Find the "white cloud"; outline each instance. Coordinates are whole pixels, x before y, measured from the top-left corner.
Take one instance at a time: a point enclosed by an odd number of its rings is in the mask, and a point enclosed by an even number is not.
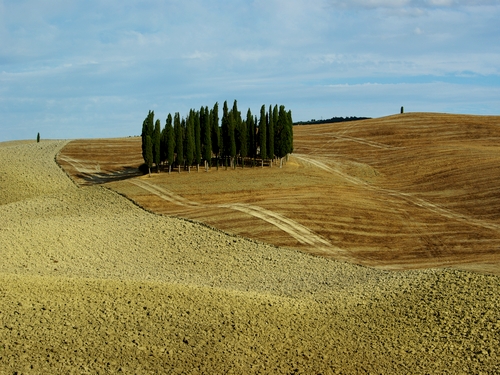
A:
[[[216,54],[209,52],[203,52],[196,50],[195,51],[189,54],[183,56],[185,59],[196,60],[206,61],[211,59],[215,57],[217,55]]]
[[[498,5],[497,0],[330,0],[330,3],[336,7],[345,9],[352,8],[374,9],[379,8],[415,8],[419,9],[423,8],[448,7],[477,6]]]

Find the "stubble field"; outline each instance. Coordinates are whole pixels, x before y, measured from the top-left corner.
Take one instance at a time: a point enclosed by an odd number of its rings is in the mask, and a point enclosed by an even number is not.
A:
[[[500,356],[500,281],[498,275],[498,187],[498,118],[420,114],[407,115],[340,125],[295,128],[295,153],[284,168],[255,168],[133,177],[135,168],[141,161],[138,139],[25,142],[0,143],[0,237],[2,261],[0,269],[0,372],[5,373],[383,373],[499,373]],[[55,157],[76,180],[74,184],[55,162]],[[448,266],[481,270],[476,272],[430,266]],[[126,195],[148,212],[113,191]],[[209,225],[179,219],[174,216],[189,218]],[[383,269],[421,268],[394,272]]]
[[[294,153],[284,168],[272,167],[229,170],[212,168],[207,174],[202,167],[189,173],[163,173],[131,179],[120,176],[141,164],[140,137],[111,142],[103,140],[71,142],[58,157],[61,165],[81,183],[114,181],[105,185],[153,212],[196,220],[225,231],[279,246],[291,247],[313,254],[383,269],[411,269],[435,267],[456,267],[500,275],[500,118],[416,113],[350,123],[295,127]],[[97,168],[104,168],[106,172],[96,173]]]

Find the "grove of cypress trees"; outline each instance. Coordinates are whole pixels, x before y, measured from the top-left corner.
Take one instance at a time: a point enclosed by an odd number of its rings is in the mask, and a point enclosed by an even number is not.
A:
[[[218,102],[214,103],[213,110],[202,106],[199,111],[191,108],[185,120],[177,111],[173,119],[170,113],[167,118],[165,128],[161,129],[160,120],[154,120],[154,111],[149,111],[143,123],[141,135],[142,139],[142,154],[150,172],[151,166],[155,164],[159,174],[161,164],[168,161],[170,174],[172,167],[176,161],[180,171],[181,165],[189,169],[196,162],[199,171],[199,165],[204,159],[207,172],[215,153],[218,169],[219,163],[219,156],[223,155],[224,165],[235,168],[241,158],[243,167],[247,156],[253,157],[252,167],[256,157],[260,157],[263,166],[265,160],[271,159],[271,167],[274,158],[278,156],[282,158],[293,152],[293,123],[291,111],[286,111],[285,106],[269,105],[269,112],[266,113],[266,105],[262,105],[260,112],[260,118],[254,116],[249,108],[244,121],[237,106],[237,100],[235,100],[230,110],[225,100],[223,106],[222,123],[219,128]]]

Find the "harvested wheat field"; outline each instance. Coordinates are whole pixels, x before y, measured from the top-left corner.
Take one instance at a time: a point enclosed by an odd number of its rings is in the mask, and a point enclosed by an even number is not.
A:
[[[117,140],[83,140],[72,142],[64,148],[58,161],[81,185],[108,182],[107,186],[153,212],[195,220],[237,235],[330,258],[382,269],[398,270],[437,267],[451,267],[500,275],[500,117],[415,113],[370,120],[332,124],[295,127],[294,153],[285,167],[246,168],[234,170],[212,168],[209,173],[192,168],[191,173],[153,173],[151,177],[129,178],[142,162],[140,138],[132,138]]]
[[[395,121],[393,144],[362,133],[370,128],[351,124],[327,128],[313,127],[296,130],[295,154],[284,168],[249,168],[242,171],[197,172],[134,177],[135,163],[140,163],[140,143],[135,139],[120,140],[139,152],[132,161],[120,155],[111,163],[71,155],[72,142],[58,141],[0,143],[0,280],[0,374],[99,373],[285,373],[327,374],[332,373],[500,373],[500,279],[496,271],[497,189],[479,172],[482,164],[467,156],[459,160],[470,167],[461,170],[455,159],[449,169],[435,169],[437,176],[449,173],[471,185],[449,187],[444,176],[440,182],[419,171],[432,161],[415,151],[399,163],[415,162],[398,181],[391,173],[401,147],[412,148],[402,132],[398,135]],[[486,159],[484,171],[496,178],[497,133],[493,130],[469,151]],[[481,273],[449,268],[432,268],[394,271],[357,265],[336,259],[385,268],[423,268],[433,264],[462,266],[459,257],[469,255],[466,266],[473,264],[475,251]],[[462,243],[463,251],[443,240],[439,249],[421,248],[406,237],[413,232],[415,241],[427,235],[436,240],[444,233]],[[251,181],[270,171],[267,199],[259,200]],[[345,194],[344,206],[327,215],[316,212],[328,199]],[[217,175],[223,176],[211,184],[188,183],[188,178]],[[385,213],[387,230],[373,219],[387,197]],[[291,208],[279,197],[293,183],[298,194],[290,199]],[[242,179],[248,185],[229,184],[220,194],[221,179]],[[453,151],[453,145],[435,146],[434,158]],[[70,174],[79,174],[76,185],[55,162],[56,154]],[[318,189],[305,198],[301,185],[309,185],[316,180]],[[314,130],[331,139],[314,147]],[[317,202],[307,213],[291,214],[316,198]],[[227,223],[245,221],[248,233]],[[221,222],[212,222],[206,211],[217,211]],[[409,260],[404,255],[406,249],[392,245],[402,237],[401,245],[408,244]],[[348,150],[364,147],[368,149],[349,158]],[[374,144],[393,146],[377,155]],[[450,129],[449,142],[456,138],[457,149],[461,138]],[[400,232],[392,221],[399,208]],[[131,196],[135,204],[105,186]],[[480,245],[489,240],[489,256]],[[346,211],[352,203],[352,223]],[[183,216],[211,226],[174,217]],[[293,175],[310,174],[306,181]],[[469,218],[478,232],[466,226]],[[320,214],[325,223],[314,223]],[[368,215],[363,206],[373,209]]]

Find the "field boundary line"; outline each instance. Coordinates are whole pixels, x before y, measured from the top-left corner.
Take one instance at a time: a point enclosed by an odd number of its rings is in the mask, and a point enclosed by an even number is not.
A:
[[[357,178],[349,175],[335,168],[329,166],[320,161],[301,154],[294,155],[294,157],[328,172],[337,174],[355,185],[361,185],[368,189],[379,192],[385,193],[391,196],[400,198],[419,207],[426,209],[434,213],[447,218],[459,221],[478,226],[495,231],[500,231],[500,225],[486,222],[482,220],[469,217],[466,216],[447,209],[421,198],[415,196],[409,193],[400,192],[395,190],[388,189],[375,186]]]
[[[207,205],[189,200],[168,190],[145,181],[135,180],[129,180],[130,183],[143,189],[169,202],[186,207],[213,207],[231,209],[253,216],[270,224],[285,232],[303,244],[308,245],[320,250],[327,251],[344,251],[333,245],[328,241],[308,228],[281,214],[265,209],[261,207],[242,203],[226,204],[221,204]]]

